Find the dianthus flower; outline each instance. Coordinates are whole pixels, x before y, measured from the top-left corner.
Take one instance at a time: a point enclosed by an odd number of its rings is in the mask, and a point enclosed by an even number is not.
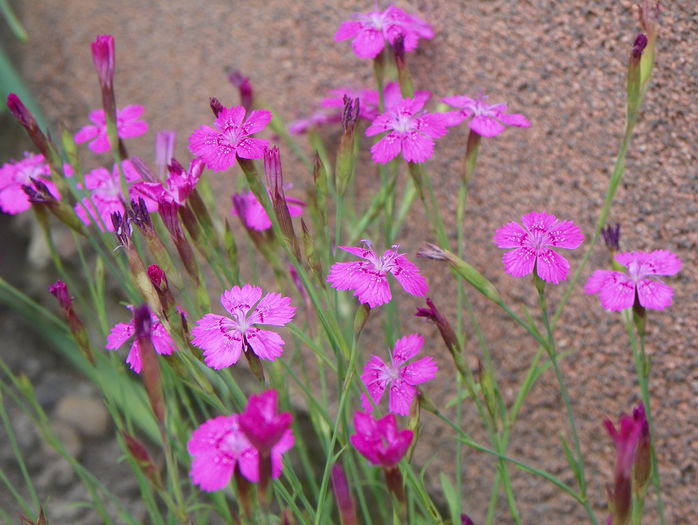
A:
[[[507,114],[507,104],[502,103],[492,105],[486,104],[487,96],[480,95],[474,99],[464,95],[457,95],[441,99],[447,104],[460,109],[450,113],[452,119],[449,125],[455,125],[471,117],[468,125],[471,130],[484,137],[494,137],[505,131],[505,125],[527,128],[531,123],[521,114]]]
[[[366,130],[366,136],[373,136],[380,133],[388,133],[371,148],[372,158],[375,162],[383,164],[388,162],[401,153],[406,161],[421,163],[432,157],[434,145],[434,139],[444,136],[447,132],[447,126],[451,120],[448,115],[436,113],[431,114],[421,111],[426,101],[422,96],[421,98],[415,98],[401,99],[388,108],[386,112],[378,116]]]
[[[327,281],[335,288],[339,290],[354,290],[354,294],[361,303],[367,304],[372,308],[389,302],[392,297],[387,277],[388,273],[392,273],[405,291],[413,296],[425,296],[429,290],[425,278],[421,275],[418,267],[411,262],[402,254],[398,253],[398,245],[394,246],[379,257],[372,249],[371,245],[368,241],[364,241],[366,248],[339,246],[339,248],[365,260],[356,262],[337,262],[329,270]]]
[[[367,13],[354,13],[355,20],[342,22],[334,37],[336,42],[353,39],[352,48],[357,57],[371,59],[377,57],[383,49],[386,41],[392,45],[401,34],[404,38],[405,51],[410,52],[417,48],[419,38],[430,39],[434,36],[431,26],[419,18],[409,14],[394,6],[390,6],[383,11],[374,11]]]
[[[44,183],[55,198],[59,200],[60,196],[50,177],[50,168],[41,154],[32,155],[25,153],[24,158],[18,161],[6,163],[0,167],[0,210],[9,214],[16,214],[24,212],[31,207],[28,197],[22,188],[23,185],[32,185],[32,179],[37,179]]]
[[[291,306],[291,299],[276,293],[269,293],[262,298],[262,288],[246,284],[242,287],[236,286],[221,294],[221,303],[233,318],[209,313],[197,322],[192,331],[194,345],[204,350],[205,363],[211,368],[218,369],[230,366],[238,361],[242,351],[250,349],[262,359],[274,360],[283,353],[284,340],[275,332],[258,328],[254,325],[284,326],[291,321],[295,313],[295,307]]]
[[[188,198],[196,187],[200,178],[204,168],[204,162],[201,158],[196,158],[191,161],[188,170],[185,171],[182,166],[177,163],[173,163],[168,166],[168,176],[165,182],[158,182],[146,181],[135,184],[132,191],[153,201],[159,202],[172,203],[178,206],[183,206]]]
[[[385,362],[379,357],[374,354],[366,364],[361,378],[374,404],[378,405],[385,390],[389,387],[389,411],[398,415],[407,416],[416,392],[416,386],[434,378],[438,368],[432,357],[425,357],[407,364],[420,350],[424,342],[423,337],[417,334],[411,334],[398,339],[395,344],[390,359],[390,363]],[[367,412],[372,412],[372,405],[363,393],[362,395],[362,407]]]
[[[347,88],[340,88],[329,91],[330,96],[326,97],[322,99],[320,105],[326,108],[335,108],[341,111],[344,107],[344,97],[346,96],[352,99],[359,98],[360,102],[360,106],[359,117],[367,120],[372,121],[379,116],[379,98],[378,91],[373,89],[364,89],[358,90]],[[395,82],[388,82],[384,88],[384,107],[388,110],[390,109],[402,100],[399,84]],[[431,95],[430,91],[416,91],[414,97],[415,100],[426,102],[430,99]]]
[[[268,141],[251,137],[249,136],[264,129],[273,116],[266,110],[253,110],[245,121],[246,110],[241,105],[229,108],[222,108],[214,123],[215,129],[208,126],[202,126],[195,130],[189,138],[189,149],[196,156],[200,156],[205,161],[208,168],[217,172],[230,168],[235,162],[237,156],[247,159],[255,159],[263,157]]]
[[[84,187],[90,191],[90,198],[85,198],[75,205],[75,211],[77,215],[84,223],[89,225],[94,220],[99,229],[103,231],[103,224],[109,232],[114,230],[110,214],[117,212],[125,215],[119,170],[119,166],[115,164],[111,173],[106,168],[98,168],[86,174],[84,178]],[[121,163],[125,179],[128,184],[140,181],[140,174],[130,161],[126,160]],[[137,190],[136,186],[130,186],[129,191],[129,197],[133,199],[144,198],[148,211],[155,211],[158,203]],[[99,215],[101,221],[96,219]]]
[[[109,151],[110,147],[105,116],[103,108],[92,111],[89,115],[89,119],[95,124],[83,127],[75,136],[75,142],[79,144],[87,141],[91,141],[88,146],[94,153],[104,153]],[[148,123],[139,119],[145,108],[139,105],[130,105],[121,109],[117,109],[117,129],[118,137],[123,139],[137,137],[145,134],[148,130]]]
[[[238,215],[238,207],[242,212],[242,218],[246,226],[251,229],[259,231],[267,230],[272,227],[271,221],[263,207],[252,192],[247,192],[240,194],[235,194],[232,198],[234,202],[238,199],[238,203],[231,208],[231,213],[234,217]],[[304,202],[294,198],[286,196],[287,207],[291,217],[296,217],[302,215]]]
[[[632,307],[637,300],[642,307],[661,310],[672,304],[673,289],[658,279],[650,279],[651,276],[666,276],[673,275],[679,272],[681,268],[681,262],[678,256],[672,252],[665,250],[656,250],[652,252],[628,252],[616,254],[615,259],[618,263],[626,267],[626,273],[607,270],[596,270],[592,273],[584,287],[584,291],[589,294],[598,294],[601,305],[609,311],[619,311]]]
[[[353,446],[373,464],[387,468],[394,468],[406,453],[413,439],[413,432],[407,429],[398,431],[396,419],[392,413],[378,420],[374,419],[372,415],[356,411],[354,422],[356,433],[350,436],[350,440]]]
[[[292,416],[289,412],[278,413],[278,396],[276,390],[271,389],[258,395],[250,395],[245,411],[239,415],[239,424],[242,431],[250,442],[261,455],[268,455],[282,439],[290,439],[292,444],[291,428]]]
[[[169,355],[178,350],[171,338],[156,316],[150,311],[152,327],[152,340],[153,346],[156,352],[161,355]],[[116,350],[119,348],[135,335],[135,326],[133,318],[129,323],[119,323],[113,326],[107,337],[107,343],[105,348],[109,350]],[[140,346],[137,339],[133,339],[126,361],[134,372],[140,373],[142,369],[142,364],[140,350]],[[133,312],[133,306],[129,305],[126,307]]]
[[[494,243],[500,248],[515,248],[504,254],[502,259],[507,272],[515,277],[522,277],[531,274],[535,267],[537,275],[543,280],[551,283],[557,284],[566,279],[570,268],[568,261],[550,248],[574,249],[580,246],[584,238],[583,234],[577,225],[570,221],[559,221],[553,214],[532,212],[521,217],[523,227],[515,222],[511,222],[498,229],[493,238]]]
[[[216,417],[205,422],[194,431],[187,445],[188,452],[193,458],[190,474],[193,482],[205,491],[214,491],[222,489],[230,482],[236,467],[245,478],[252,482],[259,482],[259,453],[241,431],[238,414]],[[271,449],[272,478],[278,478],[282,470],[282,455],[292,447],[294,442],[290,428]]]

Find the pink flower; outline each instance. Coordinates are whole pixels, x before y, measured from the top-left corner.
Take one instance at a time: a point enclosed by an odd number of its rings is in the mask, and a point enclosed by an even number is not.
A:
[[[91,141],[88,147],[95,153],[104,153],[110,151],[110,146],[107,131],[107,126],[103,109],[99,109],[92,111],[89,115],[89,119],[95,124],[83,127],[75,136],[75,142],[79,144],[87,141]],[[139,105],[129,105],[117,111],[117,128],[118,136],[123,139],[141,136],[148,131],[148,124],[144,121],[138,119],[144,111],[144,107]]]
[[[507,104],[490,105],[486,103],[487,96],[481,95],[474,99],[464,95],[457,95],[441,99],[445,103],[461,109],[451,113],[452,120],[450,125],[454,125],[472,117],[468,125],[471,130],[484,137],[495,137],[504,131],[506,125],[526,128],[530,126],[530,122],[521,114],[507,114]]]
[[[609,311],[619,311],[632,307],[636,300],[645,308],[661,310],[672,305],[673,289],[658,279],[650,279],[649,276],[664,276],[673,275],[679,272],[681,268],[681,262],[678,256],[672,252],[664,250],[656,250],[652,252],[628,252],[616,254],[615,260],[627,268],[627,273],[605,270],[596,270],[592,273],[584,287],[584,291],[589,294],[599,294],[600,304]]]
[[[233,318],[214,314],[207,314],[198,321],[192,332],[194,345],[204,350],[205,364],[217,370],[237,363],[243,349],[251,348],[261,359],[274,360],[283,353],[284,340],[276,333],[258,328],[254,325],[260,324],[276,326],[283,326],[291,321],[295,313],[295,307],[291,306],[291,299],[276,293],[269,293],[262,298],[262,288],[246,284],[242,287],[236,286],[221,294],[221,303]]]
[[[204,169],[204,161],[199,158],[195,158],[191,162],[187,171],[184,170],[181,165],[175,161],[168,167],[169,173],[166,181],[162,182],[156,182],[146,181],[135,184],[133,188],[133,193],[144,197],[146,201],[150,200],[158,203],[172,203],[178,206],[184,206],[187,199],[195,189],[198,182]]]
[[[259,482],[259,453],[245,436],[240,427],[239,417],[236,413],[229,416],[222,416],[206,421],[194,431],[187,445],[188,451],[193,458],[190,474],[193,482],[205,491],[214,491],[222,489],[229,483],[236,467],[245,478],[252,482]],[[293,446],[293,437],[289,429],[271,450],[272,478],[279,478],[282,468],[282,454]]]
[[[161,355],[169,355],[178,350],[171,338],[156,316],[150,311],[150,315],[152,326],[152,340],[153,346],[156,352]],[[133,319],[128,323],[119,323],[113,326],[107,337],[107,343],[105,348],[109,350],[116,350],[119,348],[135,335],[135,325]],[[133,339],[126,361],[134,372],[140,373],[142,369],[142,364],[140,352],[140,346],[137,339]],[[133,312],[133,306],[129,305],[126,307]]]
[[[329,92],[331,96],[327,97],[322,100],[320,105],[325,108],[336,108],[341,112],[344,107],[344,95],[352,99],[359,98],[360,102],[360,111],[359,116],[366,120],[372,121],[379,116],[378,108],[379,106],[378,90],[368,89],[357,90],[348,88],[339,88]],[[395,82],[390,82],[385,85],[384,92],[384,105],[387,111],[402,100],[399,84]],[[430,91],[416,91],[414,99],[426,103],[431,97]]]
[[[362,304],[368,304],[371,308],[388,303],[391,299],[391,293],[387,278],[388,273],[392,273],[406,292],[415,296],[425,296],[429,290],[425,278],[421,275],[418,267],[397,251],[399,245],[395,245],[380,257],[376,255],[368,241],[363,241],[367,248],[339,246],[339,248],[366,260],[357,262],[337,262],[330,269],[327,280],[332,286],[339,290],[354,290],[354,294]]]
[[[237,156],[247,159],[254,159],[263,157],[265,147],[268,145],[268,141],[249,137],[251,135],[260,131],[268,124],[272,117],[271,112],[264,110],[253,110],[245,121],[245,107],[237,106],[230,108],[222,108],[214,123],[216,129],[206,126],[202,126],[195,130],[189,138],[189,149],[194,155],[202,157],[209,169],[216,172],[226,170],[234,164]]]
[[[306,118],[295,120],[288,125],[288,130],[291,135],[300,135],[306,133],[311,129],[323,126],[328,124],[341,122],[341,113],[329,113],[325,111],[318,111]]]
[[[387,132],[385,136],[372,147],[371,151],[373,160],[378,163],[387,163],[401,153],[406,161],[422,163],[433,155],[434,139],[441,137],[447,133],[447,126],[450,120],[446,114],[431,114],[421,111],[426,101],[422,98],[400,99],[391,107],[387,108],[387,112],[377,117],[366,130],[366,136],[373,136],[380,133]]]
[[[250,396],[245,410],[239,417],[240,428],[252,445],[263,455],[269,454],[282,439],[293,443],[291,432],[292,415],[287,412],[279,414],[277,394],[276,390],[269,390],[261,394]]]
[[[375,420],[372,415],[356,411],[354,422],[356,433],[350,436],[350,440],[353,446],[373,464],[387,468],[394,468],[406,453],[413,439],[413,432],[407,429],[398,432],[395,416],[391,414],[387,415],[379,420]]]
[[[9,214],[17,214],[25,211],[31,207],[30,201],[22,188],[23,185],[32,185],[32,178],[37,179],[44,183],[55,198],[60,200],[60,196],[50,177],[50,168],[41,154],[32,155],[25,153],[24,158],[18,161],[6,163],[0,167],[0,210]]]
[[[383,50],[386,40],[392,45],[399,35],[403,35],[405,51],[410,52],[416,49],[419,38],[430,39],[434,36],[432,28],[424,21],[403,11],[392,5],[382,12],[375,11],[364,14],[354,13],[355,20],[342,22],[334,38],[337,42],[353,38],[352,49],[359,58],[375,58]]]
[[[267,214],[262,205],[257,199],[251,191],[233,195],[233,200],[238,200],[238,205],[232,207],[231,212],[232,216],[237,216],[238,212],[237,208],[240,207],[243,212],[242,217],[246,226],[251,229],[259,231],[263,231],[271,228],[272,224]],[[303,201],[286,196],[287,207],[291,217],[296,217],[302,215],[305,204]]]
[[[537,274],[542,280],[556,284],[566,279],[570,268],[568,261],[549,247],[574,249],[580,246],[583,241],[584,237],[580,229],[571,221],[558,221],[554,214],[531,212],[521,217],[523,227],[515,222],[511,222],[498,229],[493,238],[494,243],[500,248],[515,248],[504,254],[503,261],[506,272],[515,277],[522,277],[530,274],[536,269]]]
[[[111,214],[116,212],[125,214],[118,164],[114,166],[111,173],[104,168],[98,168],[86,174],[84,178],[84,186],[91,194],[90,198],[85,198],[75,205],[75,211],[78,217],[88,226],[94,220],[99,229],[103,230],[103,224],[109,232],[114,231],[111,218]],[[134,183],[140,180],[140,174],[129,160],[121,162],[126,183]],[[129,197],[136,199],[140,196],[144,198],[148,211],[155,211],[157,207],[157,202],[149,198],[138,190],[134,185],[129,190]],[[97,220],[98,215],[102,221]]]
[[[405,363],[414,357],[420,350],[424,342],[423,337],[417,334],[411,334],[396,340],[389,364],[374,354],[366,364],[361,378],[374,404],[378,405],[385,390],[389,387],[389,411],[399,415],[407,417],[416,391],[416,386],[434,378],[438,368],[435,361],[430,357],[425,357],[408,364]],[[362,408],[367,412],[372,412],[373,407],[364,394],[362,394]]]

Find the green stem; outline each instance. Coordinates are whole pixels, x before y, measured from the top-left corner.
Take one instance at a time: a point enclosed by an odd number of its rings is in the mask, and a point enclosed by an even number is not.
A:
[[[544,287],[540,285],[539,290],[539,302],[548,340],[547,349],[558,383],[567,414],[568,422],[572,436],[575,453],[576,468],[577,472],[575,472],[580,488],[580,502],[584,507],[592,523],[598,524],[597,519],[589,504],[586,493],[587,485],[585,473],[584,458],[582,452],[571,403],[565,382],[560,370],[557,358],[557,352],[553,334],[553,330],[548,315],[547,301],[545,296]]]
[[[634,325],[631,319],[626,321],[626,327],[630,340],[638,380],[650,434],[650,447],[651,477],[654,487],[657,500],[657,507],[661,525],[666,523],[665,519],[664,504],[661,493],[661,482],[656,453],[656,434],[651,410],[649,390],[649,383],[650,365],[645,350],[645,337],[641,333],[639,337],[639,348]]]

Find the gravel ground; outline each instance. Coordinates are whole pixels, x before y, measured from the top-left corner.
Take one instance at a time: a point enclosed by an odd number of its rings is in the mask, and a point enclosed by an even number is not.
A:
[[[533,124],[529,130],[512,129],[482,145],[476,176],[469,194],[467,259],[486,274],[510,300],[533,304],[528,280],[511,280],[496,262],[501,254],[489,241],[496,227],[531,210],[546,210],[576,222],[591,236],[622,130],[626,58],[638,27],[631,1],[468,1],[397,2],[432,23],[437,36],[408,58],[417,89],[430,89],[438,96],[482,91],[527,115]],[[223,74],[229,66],[250,74],[258,94],[289,120],[308,114],[327,89],[371,82],[371,64],[355,59],[346,43],[334,43],[331,38],[339,22],[354,11],[368,10],[370,2],[210,1],[203,10],[196,2],[102,2],[26,0],[20,14],[33,40],[18,48],[17,61],[52,122],[78,128],[99,101],[88,45],[97,33],[113,33],[117,43],[117,97],[120,104],[145,104],[151,130],[176,129],[180,134],[177,156],[187,158],[184,139],[196,126],[209,121],[208,96],[216,95],[228,106],[238,100]],[[684,270],[670,281],[675,290],[674,307],[650,316],[647,341],[653,365],[652,396],[668,524],[698,524],[696,477],[698,454],[698,351],[696,268],[698,164],[693,146],[697,141],[698,67],[695,40],[698,28],[695,2],[677,1],[663,5],[655,75],[627,162],[627,170],[610,217],[623,225],[623,250],[669,249],[680,253]],[[575,351],[562,365],[578,420],[581,440],[589,461],[590,498],[600,517],[605,513],[605,485],[612,478],[613,448],[600,422],[630,409],[639,399],[630,352],[619,318],[602,311],[596,299],[578,291],[573,296],[557,333],[561,349]],[[548,469],[569,482],[558,436],[565,431],[563,408],[551,373],[545,375],[532,393],[512,436],[511,454]],[[2,336],[18,344],[4,346],[17,369],[36,368],[33,378],[57,400],[76,389],[83,397],[94,400],[94,392],[55,362],[30,334],[3,313]],[[513,396],[536,349],[519,331],[476,297],[474,305],[485,313],[483,327],[497,362],[506,395]],[[514,485],[525,523],[585,523],[580,507],[537,478],[513,471]],[[427,164],[451,229],[466,131],[458,128],[438,142],[435,159]],[[484,518],[494,466],[490,459],[466,450],[463,502],[477,524]],[[441,442],[441,427],[428,419],[416,459],[433,459],[430,469],[453,475],[453,447]],[[58,485],[45,472],[49,468],[48,455],[37,451],[36,470],[45,478],[51,511],[81,499],[74,482],[68,479],[64,492],[51,492]],[[455,301],[451,281],[437,263],[424,263],[436,301],[447,306]],[[400,245],[412,255],[429,236],[417,205]],[[117,457],[109,427],[99,438],[81,438],[83,457]],[[12,244],[10,268],[21,268],[26,246]],[[151,140],[130,145],[130,153],[150,158]],[[301,185],[308,176],[289,160],[286,174]],[[600,246],[591,257],[590,268],[605,266],[607,254]],[[431,397],[442,400],[451,386],[443,382],[430,388]],[[376,185],[360,169],[357,180],[367,194]],[[94,523],[94,517],[76,515],[60,519],[77,524]],[[106,460],[102,477],[119,480]],[[652,499],[646,523],[658,523]],[[511,522],[503,505],[496,523]],[[551,303],[559,302],[561,290],[551,290]],[[472,409],[464,417],[479,429]],[[573,266],[582,258],[580,251],[569,256]],[[406,324],[431,335],[427,326]],[[8,452],[0,446],[0,458],[6,462]],[[131,490],[123,480],[125,498]]]

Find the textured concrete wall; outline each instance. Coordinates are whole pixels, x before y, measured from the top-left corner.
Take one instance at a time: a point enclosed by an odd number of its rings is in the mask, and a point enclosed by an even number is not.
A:
[[[531,210],[546,210],[578,223],[589,238],[601,204],[622,129],[626,57],[638,27],[631,1],[450,1],[399,3],[432,23],[437,36],[408,58],[418,89],[431,89],[437,96],[484,91],[495,101],[508,101],[512,110],[526,114],[534,125],[528,130],[513,129],[483,144],[469,198],[467,256],[512,300],[534,304],[529,280],[511,280],[499,265],[500,251],[489,241],[496,227]],[[174,129],[179,132],[178,158],[188,159],[184,140],[195,127],[211,120],[207,97],[217,95],[228,106],[238,101],[223,72],[231,66],[249,74],[259,95],[289,120],[310,112],[327,88],[371,83],[371,64],[354,57],[347,44],[331,41],[337,25],[353,11],[367,10],[372,2],[212,1],[141,2],[65,0],[54,2],[31,0],[24,2],[21,13],[31,37],[18,58],[23,73],[51,119],[77,128],[100,101],[88,45],[97,33],[113,33],[117,44],[117,101],[145,105],[151,129],[147,139],[130,145],[132,153],[150,158],[153,130]],[[655,77],[628,158],[626,175],[610,217],[623,225],[622,247],[626,250],[670,249],[680,253],[685,269],[670,281],[676,292],[673,308],[649,316],[648,348],[653,364],[652,396],[669,523],[696,523],[696,462],[698,458],[698,367],[695,280],[698,172],[695,149],[698,90],[695,38],[698,28],[694,2],[676,1],[664,6]],[[630,408],[639,399],[629,347],[618,315],[609,315],[579,289],[574,295],[557,331],[561,349],[576,351],[562,364],[578,418],[583,446],[590,458],[591,499],[602,516],[605,503],[605,484],[612,478],[613,450],[600,422]],[[534,390],[512,437],[511,454],[547,468],[571,483],[557,437],[564,428],[564,412],[551,374],[547,374]],[[536,348],[518,329],[476,298],[475,305],[495,321],[484,324],[510,402]],[[540,479],[514,472],[515,486],[527,523],[582,523],[580,508]],[[460,127],[438,142],[435,159],[427,164],[452,231],[458,177],[466,132]],[[480,521],[486,507],[493,466],[491,459],[467,450],[464,499],[468,511]],[[452,467],[452,449],[443,446],[435,423],[426,415],[424,437],[418,448],[418,458],[436,457],[430,469],[433,476]],[[423,262],[438,301],[445,306],[455,301],[452,284],[443,267]],[[416,205],[401,245],[413,254],[426,238],[421,208]],[[368,165],[358,171],[358,183],[370,190],[374,173]],[[299,166],[290,162],[286,175],[301,184],[309,179]],[[433,398],[441,398],[453,386],[444,381],[428,388]],[[605,250],[600,246],[592,256],[590,269],[607,264]],[[473,434],[484,439],[471,406],[465,409]],[[430,327],[406,318],[402,328],[430,333]],[[550,290],[553,306],[561,298],[561,290]],[[574,268],[583,250],[569,256]],[[505,507],[497,523],[507,523]]]

